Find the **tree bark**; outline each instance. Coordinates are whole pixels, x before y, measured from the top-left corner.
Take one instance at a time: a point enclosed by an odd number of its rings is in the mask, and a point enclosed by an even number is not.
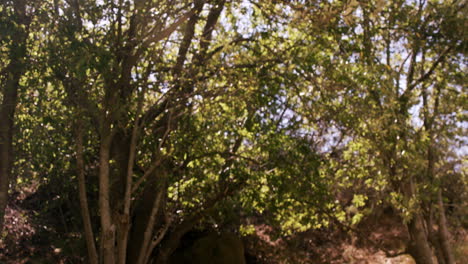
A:
[[[17,99],[18,81],[19,77],[13,76],[11,79],[7,80],[4,89],[2,105],[0,111],[0,184],[0,231],[3,230],[3,222],[5,209],[8,201],[8,197],[9,183],[13,158],[12,144],[12,140],[14,121],[14,115]]]
[[[152,220],[152,209],[159,198],[157,197],[163,194],[158,192],[163,188],[158,188],[158,178],[153,173],[146,184],[140,199],[135,206],[135,210],[133,213],[134,217],[132,221],[132,225],[130,235],[127,252],[127,263],[134,264],[139,263],[141,254],[142,249],[145,248],[145,233],[151,221],[156,229],[160,228],[159,224],[163,218],[159,213],[156,220]],[[165,203],[159,206],[165,207]],[[157,211],[161,212],[164,208]]]
[[[86,189],[86,184],[84,164],[83,149],[83,134],[82,121],[78,118],[77,122],[77,126],[76,149],[76,157],[78,177],[78,183],[80,207],[81,211],[85,234],[85,236],[88,254],[88,259],[89,263],[94,264],[98,264],[99,261],[97,252],[96,250],[94,233],[93,233],[87,198]]]
[[[428,237],[434,249],[434,252],[437,259],[438,264],[446,264],[439,238],[438,233],[434,228],[434,223],[433,219],[434,213],[434,207],[430,205],[429,208],[429,212],[426,218],[427,227],[428,231]]]
[[[136,117],[133,126],[129,149],[128,162],[125,183],[125,193],[123,199],[123,213],[120,217],[119,229],[118,236],[118,260],[120,264],[126,264],[128,242],[130,227],[130,221],[131,193],[133,185],[132,184],[133,169],[135,161],[139,124],[138,126],[139,116],[141,111],[143,98],[145,90],[144,88],[139,99],[137,114],[137,119]]]
[[[449,241],[449,232],[447,226],[447,222],[446,218],[445,213],[442,196],[442,192],[441,188],[439,188],[438,192],[439,222],[438,220],[439,228],[439,237],[442,250],[445,259],[445,263],[448,264],[453,264],[455,263],[453,255],[451,249]]]
[[[151,209],[150,218],[149,216],[148,222],[146,226],[145,232],[143,234],[143,240],[140,248],[140,252],[138,257],[137,264],[145,264],[151,253],[152,252],[148,252],[151,250],[150,244],[152,240],[154,235],[153,232],[157,218],[157,215],[160,208],[161,207],[163,191],[159,188],[160,189],[153,203],[153,207]]]
[[[13,159],[12,140],[14,121],[14,115],[17,99],[18,82],[14,77],[8,80],[4,88],[3,100],[0,112],[0,184],[0,231],[3,230],[3,224],[4,214],[8,199],[9,182],[11,171],[11,166]]]
[[[428,242],[426,234],[422,224],[422,218],[420,214],[416,213],[411,220],[407,225],[410,236],[410,242],[409,246],[408,251],[415,260],[417,264],[433,264],[432,255],[432,251]]]
[[[14,116],[18,98],[19,83],[20,79],[24,72],[26,67],[25,61],[26,53],[26,42],[27,38],[29,21],[26,15],[26,1],[22,0],[14,1],[14,14],[17,25],[12,36],[12,42],[15,44],[11,48],[9,56],[11,61],[5,70],[5,76],[0,76],[0,80],[3,80],[2,84],[3,100],[0,109],[0,233],[3,229],[5,208],[8,202],[8,195],[11,172],[12,165],[14,159],[12,142],[13,140]]]
[[[112,141],[111,153],[110,155],[114,163],[111,167],[112,174],[113,176],[110,188],[110,202],[111,210],[115,219],[116,229],[116,248],[117,246],[116,260],[118,264],[124,264],[126,260],[128,237],[128,232],[131,227],[130,218],[129,214],[126,214],[126,203],[131,201],[126,201],[126,186],[131,182],[128,182],[127,173],[128,165],[130,158],[131,140],[124,129],[120,128],[116,128],[116,131]]]
[[[103,123],[102,121],[100,150],[99,157],[100,164],[99,173],[99,203],[101,226],[101,243],[100,247],[102,251],[103,264],[115,264],[114,247],[115,249],[115,227],[112,221],[112,216],[110,204],[110,175],[109,171],[110,159],[110,148],[112,140],[111,127],[108,120],[107,121],[105,116]]]

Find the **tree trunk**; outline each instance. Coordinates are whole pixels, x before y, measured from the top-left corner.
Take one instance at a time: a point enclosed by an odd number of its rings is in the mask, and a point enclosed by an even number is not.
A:
[[[138,258],[137,264],[145,264],[146,262],[149,258],[151,254],[150,250],[152,250],[150,246],[151,242],[152,241],[154,236],[153,232],[155,225],[157,217],[157,215],[161,205],[161,201],[163,194],[162,190],[159,190],[155,200],[154,200],[153,204],[153,208],[151,208],[151,211],[145,231],[143,235],[143,240],[141,245],[140,252]]]
[[[439,238],[438,233],[434,228],[434,223],[433,218],[434,208],[431,204],[427,207],[430,208],[428,215],[426,218],[426,220],[428,231],[428,237],[434,249],[434,252],[437,259],[438,264],[446,264]]]
[[[451,249],[449,241],[449,232],[447,227],[447,223],[445,213],[442,196],[442,192],[441,188],[439,188],[438,192],[439,226],[439,237],[442,250],[445,259],[445,263],[448,264],[453,264],[455,263],[453,255],[451,251]]]
[[[112,221],[112,216],[110,202],[110,174],[109,170],[110,160],[110,148],[112,140],[111,127],[108,120],[103,117],[100,148],[100,152],[99,184],[99,207],[101,222],[101,242],[100,246],[102,259],[104,264],[115,264],[115,226]]]
[[[132,223],[131,231],[128,246],[127,253],[127,259],[129,264],[134,264],[138,263],[141,251],[145,244],[144,239],[144,235],[147,228],[148,224],[151,220],[151,212],[155,202],[158,196],[157,187],[158,186],[156,177],[153,176],[149,178],[142,195],[138,202],[135,206],[134,217]]]
[[[2,105],[0,111],[0,231],[3,230],[3,224],[4,214],[8,199],[9,182],[11,171],[11,166],[13,159],[12,144],[12,140],[14,120],[14,115],[17,98],[18,81],[14,77],[8,80],[7,79],[4,89]]]
[[[429,236],[429,238],[431,243],[434,248],[434,252],[437,259],[437,264],[447,264],[445,261],[445,259],[442,248],[440,243],[439,236],[435,230]]]
[[[25,69],[26,46],[28,19],[26,16],[26,0],[14,1],[14,12],[16,27],[12,36],[12,42],[15,44],[11,47],[10,54],[10,62],[4,71],[6,76],[0,76],[0,80],[3,79],[5,83],[2,83],[3,99],[0,109],[0,233],[3,229],[3,224],[5,209],[8,202],[8,194],[11,170],[14,158],[12,145],[15,111],[18,97],[19,83],[21,77]]]
[[[113,177],[111,186],[110,187],[110,195],[111,199],[110,201],[111,211],[116,213],[114,214],[116,227],[116,236],[117,256],[116,263],[120,264],[124,264],[126,260],[128,239],[128,231],[131,225],[129,216],[124,208],[127,202],[125,197],[127,182],[128,184],[127,172],[130,156],[129,150],[131,145],[130,139],[125,130],[121,128],[117,128],[112,141],[111,154],[111,159],[116,162],[111,169]]]
[[[411,220],[407,225],[410,236],[410,242],[408,250],[411,255],[415,260],[417,264],[433,264],[432,255],[432,251],[429,244],[425,231],[422,224],[422,218],[419,213],[416,213]]]
[[[86,191],[86,185],[84,164],[83,149],[83,134],[82,121],[78,117],[76,144],[76,157],[78,176],[78,183],[80,207],[81,211],[85,234],[85,236],[88,254],[88,260],[90,264],[98,264],[99,261],[96,249],[94,237],[89,210]]]

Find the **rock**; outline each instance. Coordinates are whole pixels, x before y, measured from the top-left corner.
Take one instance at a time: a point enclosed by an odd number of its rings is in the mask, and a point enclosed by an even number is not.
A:
[[[388,264],[416,264],[415,260],[408,254],[404,254],[397,257],[387,259],[385,263]]]
[[[217,235],[213,233],[198,239],[194,242],[192,246],[182,251],[177,251],[171,258],[171,264],[203,264],[207,263],[214,264],[245,264],[244,248],[241,240],[237,235],[229,233]]]

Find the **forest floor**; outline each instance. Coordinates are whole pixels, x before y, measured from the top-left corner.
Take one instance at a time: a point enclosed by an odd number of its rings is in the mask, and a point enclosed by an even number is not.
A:
[[[382,218],[361,223],[356,229],[357,233],[334,229],[312,230],[281,239],[272,240],[270,235],[271,231],[270,227],[263,225],[256,225],[256,234],[247,239],[246,248],[248,255],[255,255],[259,261],[251,263],[300,264],[395,264],[415,264],[414,258],[405,253],[405,245],[409,238],[405,229],[397,217],[385,214]],[[468,263],[468,231],[460,227],[452,230],[451,242],[454,252],[456,263],[463,264]]]
[[[411,264],[416,262],[408,255],[404,254],[392,257],[385,255],[388,253],[396,255],[404,251],[404,246],[408,238],[400,220],[392,214],[382,214],[379,219],[368,219],[356,227],[358,234],[336,229],[330,229],[312,230],[287,237],[274,239],[274,233],[271,227],[260,223],[255,223],[255,233],[243,238],[246,250],[247,263],[278,264],[339,264],[343,263],[396,264]],[[63,220],[65,215],[49,216],[45,218],[40,215],[39,211],[27,205],[27,194],[16,194],[6,209],[5,224],[5,230],[0,243],[0,263],[10,264],[71,263],[83,263],[84,259],[77,252],[85,252],[84,246],[79,233],[72,231]],[[458,227],[451,230],[453,235],[451,243],[458,263],[468,263],[468,230]],[[31,188],[30,193],[35,192]],[[52,228],[58,226],[62,228]]]

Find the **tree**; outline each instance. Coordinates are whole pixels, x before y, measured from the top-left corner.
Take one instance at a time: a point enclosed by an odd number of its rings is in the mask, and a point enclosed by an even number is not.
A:
[[[10,182],[12,166],[14,161],[13,148],[13,141],[15,110],[18,99],[18,92],[20,88],[20,82],[27,66],[27,41],[30,19],[26,9],[27,5],[26,1],[3,1],[0,7],[2,39],[0,40],[6,56],[2,55],[2,63],[0,66],[0,88],[2,101],[0,107],[0,208],[0,231],[3,231],[3,221],[5,209],[8,201],[8,194]]]
[[[399,213],[412,239],[408,249],[420,263],[431,263],[433,246],[440,262],[452,263],[447,237],[443,189],[445,174],[441,172],[454,152],[451,148],[460,135],[463,75],[466,44],[461,29],[464,22],[460,9],[466,6],[457,3],[398,1],[242,1],[208,0],[186,1],[57,1],[44,1],[44,10],[36,13],[40,30],[31,34],[19,27],[22,1],[5,4],[5,28],[12,29],[4,41],[11,66],[2,65],[12,88],[2,90],[3,101],[13,102],[21,83],[31,91],[19,97],[16,171],[30,165],[35,173],[55,179],[56,184],[42,185],[63,195],[69,190],[78,194],[81,218],[90,263],[167,263],[183,236],[191,229],[214,222],[217,228],[239,227],[242,216],[259,215],[286,234],[334,224],[353,227],[381,203],[391,204]],[[6,102],[9,124],[3,131],[10,147],[14,104]],[[28,72],[24,61],[28,36],[34,38]],[[9,165],[12,161],[11,147],[4,148]],[[434,220],[438,221],[438,232],[429,228]]]
[[[296,70],[303,74],[308,82],[304,85],[312,87],[315,92],[302,100],[307,114],[312,115],[307,106],[307,100],[313,101],[316,106],[310,108],[317,113],[325,105],[325,113],[333,115],[328,118],[337,124],[334,134],[341,138],[341,151],[329,154],[339,154],[332,168],[339,185],[346,187],[358,183],[358,189],[367,191],[362,194],[354,194],[353,203],[359,208],[366,204],[362,197],[367,197],[372,189],[375,197],[392,197],[391,202],[400,212],[407,226],[411,239],[408,249],[418,263],[432,263],[432,246],[444,254],[438,254],[439,262],[453,263],[449,247],[446,243],[448,237],[442,201],[439,205],[439,228],[441,241],[446,244],[441,247],[435,242],[431,244],[426,227],[425,211],[429,211],[434,192],[438,192],[434,180],[440,176],[433,175],[436,162],[441,156],[435,157],[434,144],[449,136],[442,127],[452,127],[462,120],[456,117],[461,105],[456,109],[446,106],[441,116],[440,100],[458,101],[453,98],[461,92],[458,77],[463,70],[463,64],[457,59],[466,54],[466,42],[457,27],[464,24],[460,10],[465,6],[456,1],[452,3],[416,2],[351,1],[347,3],[331,3],[327,8],[342,17],[329,18],[329,29],[315,38],[317,29],[310,24],[297,24],[306,32],[313,32],[308,40],[313,50],[316,43],[326,43],[325,49],[311,56],[313,61],[304,64]],[[455,25],[453,30],[448,30],[447,24]],[[437,123],[438,129],[434,129],[433,122]]]
[[[221,1],[199,1],[174,5],[169,2],[127,2],[94,4],[85,2],[56,3],[54,33],[50,36],[50,65],[54,77],[62,83],[56,89],[64,89],[69,103],[80,118],[76,122],[76,153],[82,212],[85,225],[90,262],[97,262],[98,252],[104,263],[148,263],[158,245],[157,262],[164,263],[176,248],[182,236],[217,207],[221,201],[228,199],[244,188],[248,175],[257,166],[248,153],[255,153],[253,142],[259,120],[258,110],[268,102],[259,98],[265,93],[262,80],[253,79],[256,69],[266,70],[276,65],[278,61],[263,55],[257,40],[260,34],[239,31],[230,32],[228,28],[236,28],[239,3]],[[98,163],[100,229],[99,250],[95,250],[94,241],[84,182],[86,171],[84,150],[91,147],[84,142],[99,146],[94,162]],[[220,22],[222,12],[227,20]]]

